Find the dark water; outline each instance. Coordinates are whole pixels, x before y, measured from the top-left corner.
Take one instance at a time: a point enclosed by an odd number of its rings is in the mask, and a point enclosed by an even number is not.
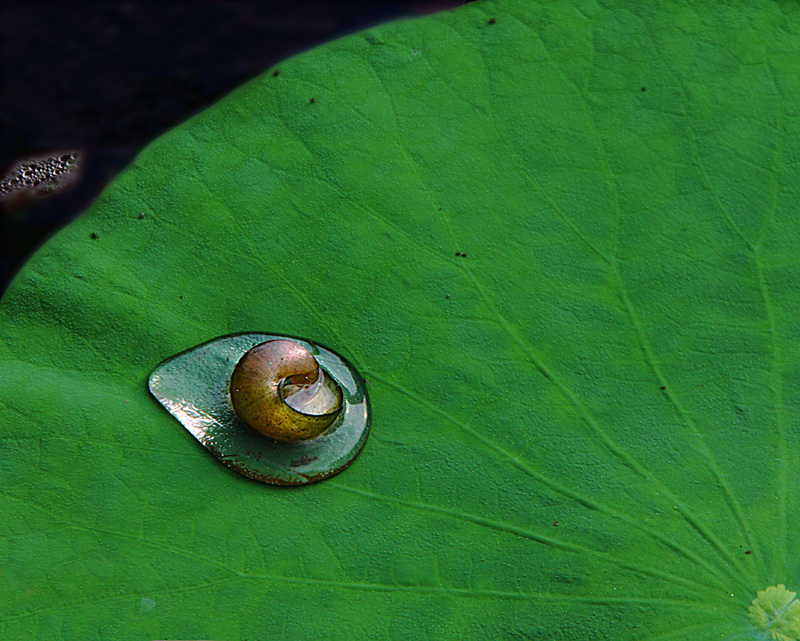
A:
[[[80,151],[82,169],[76,180],[49,195],[0,201],[0,294],[31,254],[55,232],[87,208],[105,186],[149,142],[268,67],[289,56],[345,34],[400,17],[421,15],[463,4],[463,0],[403,0],[375,2],[300,0],[261,2],[242,0],[203,0],[176,2],[74,2],[31,0],[8,0],[0,5],[0,44],[2,51],[0,86],[0,178],[21,160],[68,150]]]

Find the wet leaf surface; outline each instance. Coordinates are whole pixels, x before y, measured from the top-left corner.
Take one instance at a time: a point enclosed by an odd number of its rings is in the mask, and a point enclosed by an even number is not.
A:
[[[365,445],[369,430],[369,400],[363,379],[340,356],[320,346],[302,342],[339,390],[339,415],[330,427],[316,438],[281,443],[265,437],[238,418],[231,396],[233,371],[240,359],[253,347],[265,342],[285,338],[264,334],[238,334],[218,338],[174,356],[158,366],[148,379],[148,388],[161,404],[215,457],[228,467],[249,478],[276,485],[299,485],[329,478],[349,466]]]
[[[82,217],[41,249],[8,290],[0,308],[0,493],[0,632],[4,638],[445,639],[768,639],[773,613],[782,634],[794,634],[800,534],[797,419],[800,382],[797,185],[799,7],[793,2],[506,2],[479,2],[429,18],[391,24],[326,45],[269,70],[218,104],[151,144]],[[300,488],[273,488],[249,481],[217,464],[148,394],[146,379],[159,361],[217,336],[246,331],[309,337],[345,356],[368,381],[373,433],[358,460],[337,478]]]

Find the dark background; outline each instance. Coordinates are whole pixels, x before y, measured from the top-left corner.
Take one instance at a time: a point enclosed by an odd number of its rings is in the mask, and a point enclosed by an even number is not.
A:
[[[396,18],[422,15],[464,4],[464,0],[391,0],[368,2],[326,0],[211,0],[144,2],[6,0],[0,3],[0,179],[15,163],[39,154],[75,149],[82,153],[82,170],[77,180],[64,190],[45,197],[0,201],[0,294],[31,254],[56,231],[84,211],[114,176],[120,172],[147,143],[269,67],[290,56],[327,41]]]

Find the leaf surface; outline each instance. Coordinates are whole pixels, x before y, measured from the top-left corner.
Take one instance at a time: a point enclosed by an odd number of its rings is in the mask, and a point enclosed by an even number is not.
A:
[[[147,147],[86,214],[50,241],[18,276],[0,306],[0,635],[5,639],[452,639],[769,639],[770,616],[785,617],[775,630],[800,635],[785,589],[768,591],[750,619],[750,602],[770,585],[798,589],[800,328],[798,173],[800,6],[790,1],[485,1],[423,19],[393,23],[322,46],[272,69]],[[250,331],[298,336],[329,346],[352,362],[369,383],[373,431],[359,459],[340,476],[302,489],[275,488],[248,481],[221,466],[147,393],[146,378],[161,360],[220,335]]]

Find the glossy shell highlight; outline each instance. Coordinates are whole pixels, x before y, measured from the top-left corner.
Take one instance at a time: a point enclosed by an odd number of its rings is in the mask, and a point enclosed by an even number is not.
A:
[[[238,362],[232,375],[230,390],[232,404],[237,415],[249,426],[263,435],[279,441],[286,442],[316,438],[332,425],[342,408],[342,391],[319,367],[311,352],[298,342],[284,339],[279,339],[258,344],[249,350]],[[312,392],[300,404],[291,405],[288,399],[303,396],[308,389]],[[316,400],[320,397],[324,397],[322,407]],[[289,388],[294,392],[290,397],[286,392]]]

